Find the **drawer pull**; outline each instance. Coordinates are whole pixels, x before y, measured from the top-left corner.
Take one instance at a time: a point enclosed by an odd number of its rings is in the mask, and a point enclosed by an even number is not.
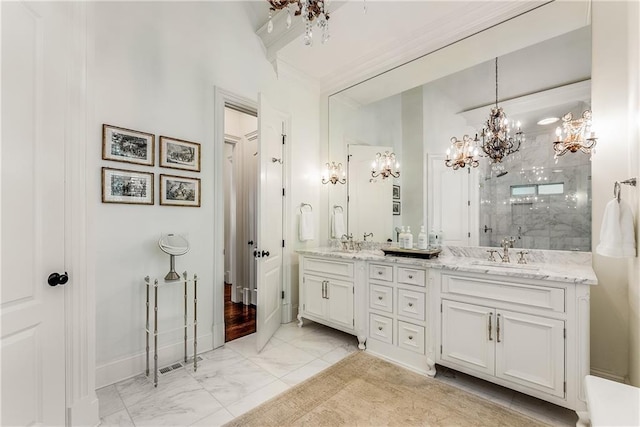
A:
[[[379,270],[378,273],[378,275],[383,275],[383,271]]]
[[[413,307],[413,303],[411,302],[409,302],[408,305],[409,307]]]
[[[409,335],[408,338],[409,340],[413,340],[413,336]]]
[[[489,313],[488,331],[489,335],[489,341],[491,341],[493,340],[492,335],[492,314],[494,313]]]
[[[409,280],[410,279],[413,279],[413,275],[408,275]]]
[[[382,326],[378,326],[378,330],[381,331],[383,330],[383,327]]]
[[[383,297],[382,296],[378,296],[378,298],[381,302],[383,299]]]
[[[500,337],[500,314],[497,314],[497,325],[496,330],[497,342],[499,343],[501,342]]]

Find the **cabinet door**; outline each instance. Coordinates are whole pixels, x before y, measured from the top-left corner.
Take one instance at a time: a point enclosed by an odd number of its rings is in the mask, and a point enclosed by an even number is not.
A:
[[[496,376],[500,378],[560,397],[564,397],[564,383],[565,379],[564,366],[565,358],[564,325],[563,321],[507,311],[498,310],[496,317]]]
[[[326,293],[326,318],[333,322],[350,328],[354,328],[354,322],[353,283],[338,281],[330,279],[328,281]]]
[[[442,319],[441,342],[442,346],[441,355],[442,359],[480,372],[494,375],[495,345],[496,334],[494,325],[495,311],[486,307],[450,301],[442,300]]]
[[[303,278],[302,301],[303,305],[303,312],[309,314],[320,316],[324,316],[324,300],[323,283],[326,279],[311,275],[304,275]]]

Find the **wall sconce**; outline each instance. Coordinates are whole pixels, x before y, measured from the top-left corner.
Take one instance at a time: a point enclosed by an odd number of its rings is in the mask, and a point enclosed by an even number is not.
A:
[[[451,146],[447,150],[445,164],[447,167],[451,167],[455,170],[462,168],[468,165],[471,167],[478,167],[479,162],[476,158],[478,155],[478,149],[476,143],[478,142],[477,135],[475,140],[472,140],[468,135],[464,135],[462,141],[453,136],[451,139]],[[452,150],[453,152],[453,158],[451,158]]]
[[[592,156],[595,154],[595,147],[597,140],[595,133],[591,129],[591,124],[592,112],[589,110],[585,110],[580,118],[574,120],[571,111],[562,117],[563,124],[561,129],[559,126],[556,130],[556,140],[553,144],[553,148],[555,153],[554,157],[557,163],[558,157],[563,155],[568,151],[574,153],[579,150]]]
[[[400,175],[399,164],[396,160],[395,153],[390,153],[386,150],[384,154],[378,153],[376,155],[376,160],[372,164],[372,177],[382,176],[382,180],[391,176],[397,179]]]
[[[322,183],[325,184],[331,183],[335,185],[337,183],[345,184],[346,182],[345,173],[346,172],[342,171],[342,179],[340,179],[340,173],[342,169],[342,163],[335,164],[337,163],[331,161],[331,164],[325,163],[327,168],[326,173],[329,178],[327,180],[324,175],[322,178]]]

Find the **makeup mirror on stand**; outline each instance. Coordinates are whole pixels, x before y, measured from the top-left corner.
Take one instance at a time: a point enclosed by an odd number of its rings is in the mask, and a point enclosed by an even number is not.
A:
[[[170,270],[165,277],[166,281],[180,280],[180,275],[175,270],[175,256],[185,255],[190,249],[189,243],[183,236],[172,234],[166,234],[159,239],[158,244],[162,251],[170,255]]]

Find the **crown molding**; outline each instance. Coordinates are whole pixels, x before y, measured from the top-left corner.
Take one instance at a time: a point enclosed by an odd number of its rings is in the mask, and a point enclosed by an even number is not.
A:
[[[278,56],[273,63],[277,75],[279,80],[287,80],[292,81],[302,86],[315,93],[320,94],[320,82],[285,61]]]

